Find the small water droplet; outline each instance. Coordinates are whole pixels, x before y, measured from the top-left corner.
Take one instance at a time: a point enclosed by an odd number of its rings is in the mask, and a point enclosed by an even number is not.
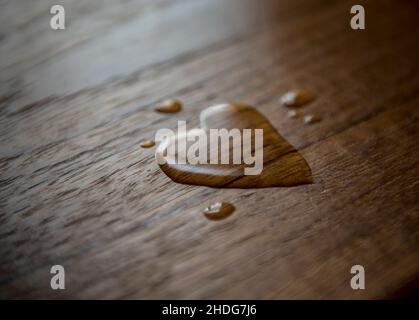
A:
[[[288,112],[288,117],[291,118],[299,118],[303,116],[303,113],[300,111],[292,110]]]
[[[317,115],[309,114],[311,115],[306,115],[304,118],[304,123],[307,124],[311,124],[321,121],[321,117]]]
[[[174,113],[179,112],[182,108],[182,104],[180,101],[173,99],[169,99],[156,106],[155,110],[162,113]]]
[[[155,141],[153,140],[146,140],[148,141],[144,141],[143,144],[142,142],[140,146],[143,148],[150,148],[154,146],[155,145]]]
[[[235,210],[235,208],[232,204],[224,202],[217,202],[215,203],[210,205],[209,207],[205,208],[204,213],[206,217],[210,220],[221,220],[226,218],[232,214]]]
[[[284,106],[289,107],[300,107],[310,102],[314,99],[314,96],[310,91],[306,90],[293,90],[286,93],[280,97],[280,101]]]

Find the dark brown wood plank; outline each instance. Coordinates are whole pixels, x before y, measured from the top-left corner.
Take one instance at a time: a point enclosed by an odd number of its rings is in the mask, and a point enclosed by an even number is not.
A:
[[[152,5],[148,2],[130,3],[131,15],[115,5],[78,16],[74,23],[87,23],[90,18],[98,16],[99,22],[86,34],[80,26],[68,28],[68,40],[61,39],[51,52],[41,45],[26,52],[24,42],[12,39],[20,23],[28,36],[32,34],[29,27],[40,28],[39,7],[32,8],[21,17],[18,8],[8,2],[9,10],[18,16],[4,21],[7,43],[0,42],[0,52],[25,52],[4,60],[0,122],[0,297],[49,298],[370,298],[392,297],[418,280],[419,272],[419,206],[417,192],[419,181],[418,161],[419,85],[417,54],[417,6],[411,2],[365,1],[367,30],[355,31],[349,28],[350,1],[265,2],[260,11],[254,11],[255,1],[199,1],[182,1]],[[178,118],[197,126],[199,112],[209,105],[226,101],[240,101],[255,105],[305,158],[311,167],[315,184],[289,188],[249,189],[216,189],[175,184],[162,173],[155,162],[153,149],[140,149],[140,142],[153,136],[157,128],[175,128]],[[320,114],[324,120],[311,126],[286,118],[287,110],[278,104],[278,97],[287,90],[306,86],[315,92],[316,100],[302,110]],[[219,200],[233,203],[237,209],[231,218],[216,222],[206,220],[202,212],[206,205]],[[58,293],[49,288],[49,267],[61,263],[67,270],[67,289]],[[153,111],[154,104],[172,96],[184,101],[184,111],[175,115],[162,115]],[[349,286],[350,266],[361,263],[366,268],[367,290],[354,292]],[[168,42],[164,53],[152,46],[155,39]],[[44,32],[38,35],[46,45],[57,36]],[[24,77],[24,89],[12,84],[20,76]],[[77,5],[81,13],[95,5],[91,3]],[[65,65],[70,73],[55,81]],[[131,41],[137,32],[145,44]],[[200,38],[187,43],[193,30]],[[81,42],[74,37],[78,32],[87,36]],[[122,44],[126,51],[111,51]],[[93,58],[104,50],[104,55],[98,61]],[[100,34],[107,28],[114,29],[109,34]],[[80,60],[88,62],[86,67],[79,67]]]

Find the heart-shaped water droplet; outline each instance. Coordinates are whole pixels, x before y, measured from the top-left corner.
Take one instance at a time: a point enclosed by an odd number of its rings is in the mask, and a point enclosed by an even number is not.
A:
[[[175,182],[186,184],[226,188],[251,188],[293,186],[313,182],[311,170],[305,160],[294,147],[283,138],[270,123],[267,118],[254,108],[243,104],[221,104],[203,110],[200,115],[201,131],[209,133],[210,129],[239,129],[242,133],[244,129],[252,129],[252,140],[255,140],[255,129],[263,129],[263,169],[259,174],[246,175],[245,169],[251,166],[242,162],[238,164],[219,164],[200,163],[192,164],[184,156],[176,151],[171,153],[169,146],[177,145],[181,137],[177,135],[161,143],[156,151],[156,157],[163,172]],[[230,143],[230,147],[221,151],[229,153],[228,157],[232,159],[236,146]],[[173,161],[158,161],[164,158],[172,158]],[[260,151],[252,147],[252,154]],[[207,152],[210,153],[210,144],[208,140]],[[243,147],[243,140],[239,147]],[[219,152],[220,159],[223,152]],[[189,147],[192,142],[187,142]]]

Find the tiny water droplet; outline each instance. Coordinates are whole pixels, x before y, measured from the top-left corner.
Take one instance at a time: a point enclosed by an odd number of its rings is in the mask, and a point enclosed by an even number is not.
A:
[[[280,97],[280,101],[284,106],[289,107],[300,107],[312,101],[314,98],[313,94],[310,91],[306,90],[293,90],[286,93]]]
[[[144,141],[143,144],[142,142],[140,146],[143,148],[150,148],[154,146],[155,145],[155,141],[153,140],[146,140],[148,141]]]
[[[221,220],[226,218],[232,214],[235,210],[235,208],[232,204],[224,202],[217,202],[215,203],[210,205],[209,207],[205,208],[204,213],[206,217],[210,220]]]
[[[291,118],[299,118],[303,116],[303,113],[300,111],[292,110],[288,112],[288,117]]]
[[[156,106],[155,110],[162,113],[174,113],[179,112],[182,108],[182,103],[179,101],[174,99],[171,99],[164,101],[160,104]]]
[[[317,115],[315,115],[309,114],[311,115],[306,115],[304,118],[304,123],[307,124],[311,124],[321,121],[321,117]]]

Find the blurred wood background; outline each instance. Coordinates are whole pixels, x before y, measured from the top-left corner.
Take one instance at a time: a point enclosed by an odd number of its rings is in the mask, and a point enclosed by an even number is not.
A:
[[[272,1],[230,0],[40,1],[1,1],[0,6],[0,298],[385,298],[404,296],[417,288],[419,273],[419,139],[418,6],[416,1],[368,1],[294,0]],[[198,123],[199,112],[211,104],[236,100],[256,106],[291,144],[299,150],[311,167],[315,184],[288,188],[250,189],[217,189],[176,184],[161,172],[154,160],[154,149],[140,149],[141,140],[152,138],[158,128],[175,128],[178,120],[185,120],[192,126]],[[295,87],[314,90],[317,99],[302,111],[321,115],[324,121],[308,126],[299,120],[287,119],[287,109],[279,105],[278,96]],[[238,210],[226,220],[216,222],[205,219],[202,209],[217,200],[234,203]],[[154,113],[153,105],[168,97],[184,101],[184,111],[173,116]],[[66,10],[66,31],[50,30],[50,6],[62,3]],[[355,31],[350,28],[350,7],[355,4],[365,5],[367,30]],[[50,290],[50,268],[59,263],[66,269],[66,290]],[[366,270],[366,290],[351,290],[351,266],[361,264]]]

